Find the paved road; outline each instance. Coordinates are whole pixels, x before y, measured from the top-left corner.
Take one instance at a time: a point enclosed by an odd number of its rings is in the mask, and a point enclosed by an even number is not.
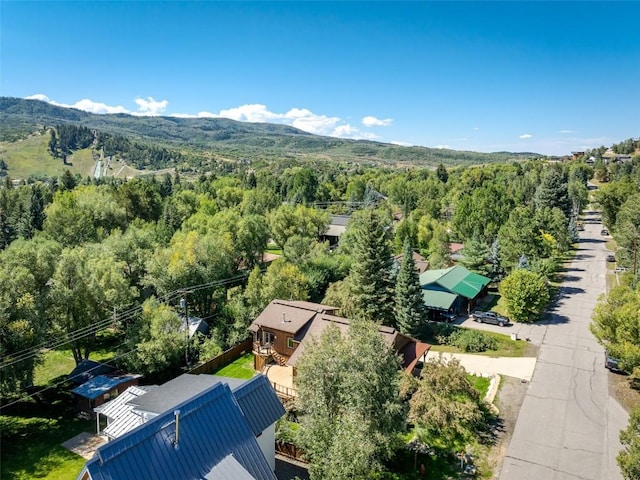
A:
[[[622,478],[616,463],[616,455],[621,447],[618,440],[618,432],[627,426],[628,417],[625,411],[608,392],[608,372],[603,365],[604,352],[589,330],[591,314],[599,296],[606,289],[605,243],[600,234],[601,225],[597,223],[586,223],[576,257],[568,269],[567,276],[560,290],[558,298],[543,324],[530,328],[527,336],[540,345],[538,361],[522,405],[513,435],[499,476],[500,480],[615,480]]]

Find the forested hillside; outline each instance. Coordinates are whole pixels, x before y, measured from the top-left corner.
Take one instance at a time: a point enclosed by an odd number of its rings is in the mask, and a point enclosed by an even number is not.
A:
[[[439,164],[456,165],[502,162],[539,157],[532,153],[483,153],[419,147],[407,147],[371,141],[341,139],[310,134],[289,126],[263,123],[247,123],[221,118],[142,117],[123,114],[97,115],[69,108],[58,107],[41,101],[2,97],[0,101],[0,141],[15,142],[37,131],[43,133],[56,126],[73,125],[94,131],[120,145],[129,152],[146,148],[164,149],[167,154],[155,155],[158,160],[150,163],[142,160],[145,155],[136,155],[135,166],[156,169],[181,165],[188,170],[199,172],[206,171],[212,160],[234,160],[247,159],[253,162],[285,159],[360,162],[371,164],[395,166],[400,165],[435,166]]]

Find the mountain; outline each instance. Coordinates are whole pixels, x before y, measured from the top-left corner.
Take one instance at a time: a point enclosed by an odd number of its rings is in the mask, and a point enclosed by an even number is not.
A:
[[[62,124],[68,124],[87,127],[101,132],[124,137],[131,142],[167,149],[189,155],[191,165],[205,154],[209,157],[231,160],[247,158],[251,160],[272,160],[283,159],[345,161],[394,166],[424,166],[474,164],[511,161],[535,157],[541,155],[504,152],[486,153],[417,147],[407,147],[365,140],[352,140],[314,135],[286,125],[242,122],[221,118],[142,117],[125,114],[94,114],[71,108],[64,108],[41,101],[6,97],[0,97],[0,140],[7,142],[19,140],[38,130]]]

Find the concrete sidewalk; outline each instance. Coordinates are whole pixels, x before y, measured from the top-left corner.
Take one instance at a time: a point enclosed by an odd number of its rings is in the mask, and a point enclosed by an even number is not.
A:
[[[537,359],[534,357],[492,357],[480,355],[449,353],[438,352],[430,350],[427,354],[427,360],[440,355],[447,360],[453,357],[459,360],[461,364],[469,373],[479,375],[489,375],[496,374],[509,376],[529,381],[531,380]]]

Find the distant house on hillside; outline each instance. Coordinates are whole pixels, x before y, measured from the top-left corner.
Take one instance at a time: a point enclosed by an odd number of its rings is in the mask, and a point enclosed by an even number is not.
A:
[[[486,293],[486,287],[491,282],[489,278],[469,271],[463,266],[457,265],[446,269],[428,270],[420,275],[420,283],[423,289],[423,300],[427,309],[436,312],[470,312],[474,306],[477,299]]]
[[[114,440],[100,447],[93,458],[87,461],[77,480],[100,480],[122,478],[152,478],[156,480],[194,479],[222,480],[226,479],[251,480],[275,480],[275,438],[268,432],[275,431],[275,421],[284,414],[284,409],[264,376],[259,376],[235,386],[220,377],[185,375],[130,400],[135,409],[147,408],[150,415],[147,420]]]

